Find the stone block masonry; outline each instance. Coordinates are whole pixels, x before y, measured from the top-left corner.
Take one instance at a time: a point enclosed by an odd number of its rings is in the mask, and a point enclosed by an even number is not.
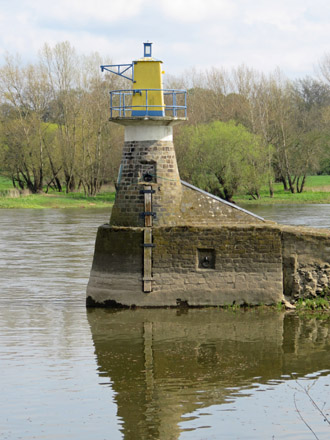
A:
[[[111,219],[111,225],[122,226],[144,226],[144,220],[139,216],[144,210],[144,197],[139,193],[147,182],[152,186],[154,191],[153,200],[153,208],[157,216],[153,222],[157,225],[175,225],[180,214],[181,198],[181,184],[177,166],[174,148],[172,141],[163,140],[147,141],[129,141],[124,144],[122,161],[115,202],[112,212]],[[146,175],[150,176],[150,182],[144,180]]]
[[[267,228],[267,227],[250,226],[198,227],[158,228],[154,230],[154,241],[155,245],[153,265],[154,275],[154,293],[167,291],[169,295],[174,294],[177,302],[193,306],[197,305],[254,304],[264,303],[268,304],[279,301],[282,295],[281,244],[279,231]],[[203,266],[198,259],[204,258],[209,253],[215,264]]]
[[[105,226],[99,227],[92,270],[87,292],[87,305],[114,306],[166,307],[185,306],[212,306],[236,304],[272,304],[282,300],[283,295],[282,272],[281,237],[279,229],[266,226],[249,225],[233,226],[228,225],[220,227],[153,227],[154,246],[153,255],[153,291],[149,293],[142,292],[142,261],[143,257],[142,242],[143,228],[125,228]],[[200,266],[199,256],[205,257],[205,252],[213,254],[214,266]],[[130,260],[121,265],[126,256]]]

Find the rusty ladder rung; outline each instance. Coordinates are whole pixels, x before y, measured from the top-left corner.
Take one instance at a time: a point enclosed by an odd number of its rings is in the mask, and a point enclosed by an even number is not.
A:
[[[154,246],[152,242],[152,220],[154,216],[152,210],[152,187],[149,185],[145,185],[143,190],[144,198],[144,239],[143,243],[144,251],[144,256],[143,279],[143,292],[148,293],[152,291],[152,249]]]

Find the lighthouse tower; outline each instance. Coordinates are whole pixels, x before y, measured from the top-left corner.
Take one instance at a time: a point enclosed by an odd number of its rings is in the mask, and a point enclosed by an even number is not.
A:
[[[101,66],[102,71],[106,70],[124,77],[132,81],[132,89],[111,91],[110,120],[125,127],[124,147],[117,182],[115,203],[112,210],[110,222],[110,226],[144,227],[143,284],[144,293],[152,290],[152,249],[153,245],[152,226],[176,225],[181,204],[181,185],[173,142],[173,125],[186,119],[186,90],[163,89],[161,61],[152,57],[152,43],[145,42],[143,57],[129,64]]]
[[[144,56],[130,64],[102,66],[102,70],[107,70],[122,76],[132,81],[132,89],[111,91],[110,107],[111,115],[110,120],[125,127],[125,140],[120,168],[118,176],[116,197],[111,216],[110,225],[118,226],[176,225],[181,201],[181,186],[173,142],[173,125],[186,119],[186,90],[163,89],[162,78],[161,61],[152,57],[152,43],[146,42],[144,46]]]
[[[152,57],[152,43],[146,42],[143,57],[127,64],[101,66],[102,70],[121,76],[129,80],[133,86],[129,89],[110,91],[110,121],[124,126],[125,134],[122,156],[116,187],[116,196],[109,223],[98,227],[93,263],[87,290],[87,307],[144,307],[215,306],[234,303],[274,303],[282,299],[282,266],[277,254],[281,246],[279,236],[263,229],[264,219],[180,180],[173,142],[173,126],[187,119],[186,90],[163,89],[162,78],[162,62]],[[257,235],[251,223],[261,228]],[[267,278],[265,282],[263,271],[267,265]],[[269,258],[268,248],[276,249]]]

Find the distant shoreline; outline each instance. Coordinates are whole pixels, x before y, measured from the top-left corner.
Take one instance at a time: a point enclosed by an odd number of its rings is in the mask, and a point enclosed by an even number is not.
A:
[[[115,193],[103,193],[93,197],[88,197],[78,193],[71,193],[67,194],[63,193],[56,194],[52,193],[53,194],[38,194],[24,195],[17,197],[8,197],[0,196],[0,209],[65,209],[72,208],[76,209],[97,208],[112,208],[115,196]]]
[[[112,208],[115,198],[115,192],[110,190],[101,192],[95,196],[91,197],[85,196],[82,192],[68,193],[62,192],[60,193],[52,191],[49,193],[34,194],[26,195],[26,191],[22,194],[18,196],[18,191],[13,188],[10,180],[0,176],[0,209],[20,208],[37,209],[43,209],[48,208],[53,209],[76,208]],[[267,187],[263,187],[260,193],[260,198],[255,200],[249,195],[238,194],[234,195],[233,200],[238,206],[243,205],[256,205],[293,204],[330,204],[330,175],[322,176],[307,176],[305,190],[301,193],[291,193],[283,190],[283,185],[280,183],[274,183],[274,195],[271,199]]]
[[[0,196],[0,209],[22,208],[23,209],[59,209],[74,208],[78,209],[95,208],[112,208],[114,202],[115,196],[114,192],[100,194],[94,197],[88,197],[81,194],[74,193],[64,194],[39,194],[23,195],[14,198],[12,197]],[[274,198],[267,197],[263,197],[257,200],[250,200],[246,198],[234,197],[234,202],[239,206],[243,205],[248,207],[249,205],[254,206],[272,205],[295,204],[299,205],[304,204],[330,204],[330,193],[324,193],[306,192],[301,194],[293,194],[292,197],[284,198],[274,196]]]

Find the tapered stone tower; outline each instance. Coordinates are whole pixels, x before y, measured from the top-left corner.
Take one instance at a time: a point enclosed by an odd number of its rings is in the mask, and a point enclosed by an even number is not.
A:
[[[116,199],[111,216],[111,225],[122,226],[144,226],[144,220],[152,215],[153,225],[174,225],[178,216],[181,202],[181,184],[175,156],[172,134],[172,124],[178,121],[171,118],[164,118],[160,121],[158,117],[149,116],[145,118],[140,117],[136,120],[122,121],[125,125],[125,140],[117,187]],[[149,211],[145,211],[146,194],[151,194],[148,199],[152,200]]]
[[[270,303],[278,301],[282,296],[282,279],[279,234],[263,227],[264,219],[180,180],[173,142],[173,125],[186,120],[186,90],[163,89],[161,66],[162,62],[152,57],[151,43],[144,43],[144,56],[130,64],[101,66],[103,69],[132,80],[132,89],[111,91],[110,120],[125,127],[125,139],[117,183],[116,196],[109,224],[101,226],[98,231],[92,269],[87,291],[87,306],[129,307],[134,306],[151,307],[223,305],[235,302]],[[267,289],[261,282],[264,278],[262,273],[255,270],[257,263],[267,266]],[[262,244],[269,239],[274,253]],[[253,225],[260,226],[257,234]]]
[[[112,211],[110,224],[114,226],[143,226],[147,223],[157,225],[172,225],[176,224],[181,202],[181,184],[175,154],[173,142],[173,125],[186,119],[186,92],[182,90],[164,90],[162,84],[161,61],[153,59],[151,49],[151,43],[144,43],[144,57],[131,63],[133,87],[131,91],[116,91],[111,93],[111,120],[125,126],[125,141],[117,184],[117,191],[115,203]],[[104,66],[103,69],[111,69],[115,66]],[[148,210],[144,209],[147,202]],[[165,99],[169,104],[165,105]]]

